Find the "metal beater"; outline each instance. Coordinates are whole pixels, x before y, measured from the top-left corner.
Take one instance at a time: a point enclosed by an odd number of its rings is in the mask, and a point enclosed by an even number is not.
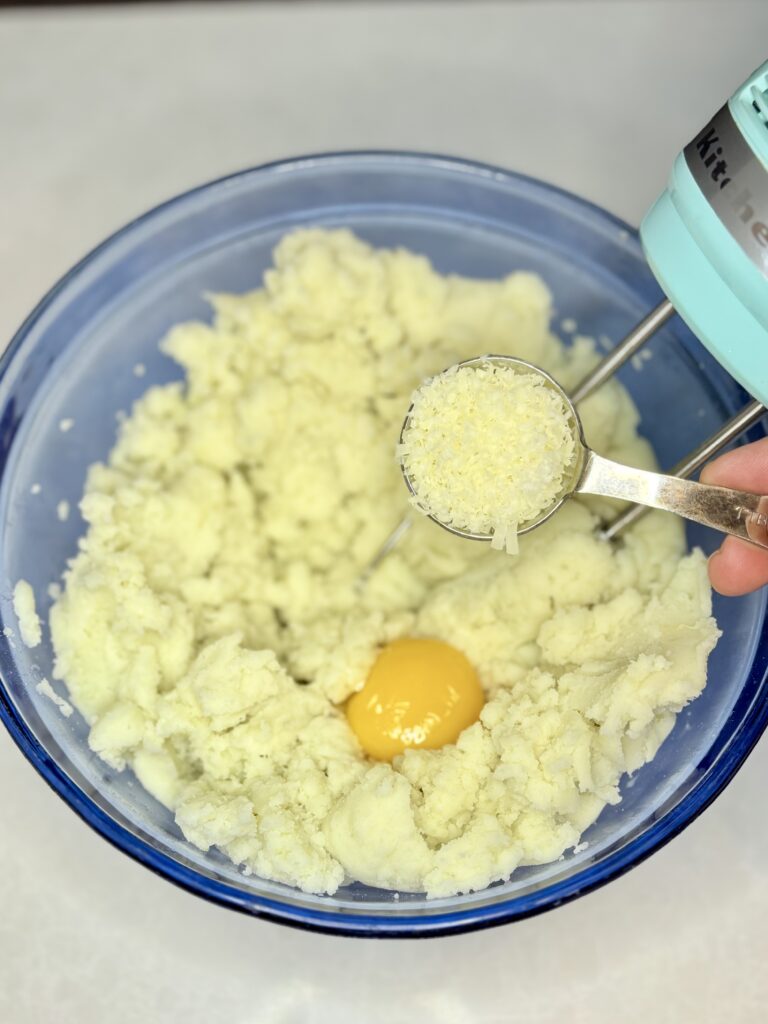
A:
[[[587,376],[571,393],[570,399],[575,406],[608,380],[677,312],[703,344],[755,399],[667,472],[671,476],[687,478],[761,419],[768,403],[768,60],[740,87],[676,158],[667,187],[646,215],[639,230],[647,262],[667,296]],[[408,515],[394,529],[366,569],[365,580],[408,532],[413,520]],[[648,510],[635,504],[602,529],[603,538],[614,538]]]

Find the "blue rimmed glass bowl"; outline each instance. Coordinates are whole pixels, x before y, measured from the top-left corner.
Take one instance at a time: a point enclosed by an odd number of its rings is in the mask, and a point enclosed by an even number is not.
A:
[[[417,154],[357,153],[303,158],[251,170],[196,189],[159,207],[125,227],[82,261],[50,292],[18,332],[0,363],[0,513],[3,525],[0,573],[0,628],[17,629],[10,594],[17,578],[30,580],[46,613],[48,584],[59,577],[84,525],[75,512],[63,523],[56,516],[57,503],[65,499],[75,511],[89,463],[106,456],[116,437],[116,411],[125,410],[148,385],[179,378],[179,369],[157,351],[158,340],[174,322],[211,316],[203,295],[213,290],[242,291],[258,286],[278,238],[297,225],[347,226],[376,245],[405,247],[428,255],[438,270],[491,279],[521,268],[539,272],[553,290],[558,316],[576,320],[582,333],[615,341],[661,298],[633,230],[602,210],[542,183],[479,164]],[[32,652],[0,633],[0,715],[13,738],[42,776],[88,824],[126,853],[186,889],[224,905],[290,924],[354,935],[422,936],[449,933],[510,921],[559,905],[625,872],[675,835],[713,799],[737,770],[768,722],[765,593],[736,600],[715,599],[715,611],[724,634],[711,660],[709,683],[703,695],[684,711],[655,761],[624,782],[622,804],[606,810],[584,837],[589,846],[552,864],[519,870],[510,881],[479,893],[435,901],[349,884],[332,897],[311,896],[284,885],[244,876],[216,850],[204,853],[186,844],[170,813],[149,796],[130,773],[114,773],[87,748],[85,724],[77,713],[66,719],[35,685],[53,674],[49,639]],[[673,463],[740,406],[745,396],[676,318],[652,342],[653,358],[620,373],[642,413],[642,428],[665,466]],[[688,540],[710,552],[720,540],[702,528],[691,527]]]

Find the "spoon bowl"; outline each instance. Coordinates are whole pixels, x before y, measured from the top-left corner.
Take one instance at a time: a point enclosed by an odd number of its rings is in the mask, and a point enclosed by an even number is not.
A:
[[[568,474],[555,500],[532,519],[518,523],[517,535],[526,534],[544,523],[574,494],[587,494],[613,498],[673,512],[683,517],[737,537],[759,547],[768,548],[768,496],[707,485],[681,478],[629,467],[598,455],[587,446],[581,421],[573,402],[555,379],[540,367],[519,358],[500,354],[488,354],[466,360],[444,370],[443,374],[453,373],[459,368],[473,366],[493,366],[511,368],[515,373],[535,375],[561,399],[567,412],[574,443],[574,454]],[[412,502],[420,511],[449,532],[469,540],[492,541],[492,533],[473,532],[442,520],[422,504],[417,484],[409,475],[405,460],[402,456],[399,461],[406,485],[412,496]],[[412,402],[399,435],[401,446],[408,430],[414,406]]]

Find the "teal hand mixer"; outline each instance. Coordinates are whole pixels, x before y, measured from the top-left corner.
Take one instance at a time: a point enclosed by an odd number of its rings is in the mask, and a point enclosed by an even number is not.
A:
[[[572,393],[574,403],[586,397],[644,345],[656,330],[677,312],[717,360],[755,399],[669,472],[686,478],[761,418],[768,402],[768,187],[768,61],[758,68],[679,154],[674,163],[668,186],[646,215],[639,230],[647,261],[667,297],[618,345]],[[636,505],[604,530],[605,537],[613,537],[646,510]]]
[[[605,382],[651,338],[653,334],[677,312],[716,359],[755,399],[668,472],[670,476],[687,478],[714,455],[754,425],[766,413],[768,401],[768,61],[755,71],[677,156],[667,187],[641,222],[640,234],[645,256],[667,298],[628,334],[571,393],[570,398],[575,406]],[[403,537],[413,521],[406,517],[389,536],[365,573],[365,579]],[[635,504],[601,531],[604,538],[614,537],[648,509]]]

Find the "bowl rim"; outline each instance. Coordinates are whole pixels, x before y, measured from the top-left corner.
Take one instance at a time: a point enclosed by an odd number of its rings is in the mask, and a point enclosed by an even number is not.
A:
[[[25,757],[60,798],[64,800],[86,824],[129,857],[182,888],[212,902],[273,922],[317,932],[346,936],[416,938],[463,933],[527,918],[573,900],[626,873],[676,836],[703,812],[735,776],[768,725],[768,701],[754,701],[714,764],[679,802],[646,830],[603,859],[574,874],[532,892],[510,896],[488,904],[427,915],[399,914],[393,917],[294,906],[281,900],[243,891],[202,874],[157,849],[111,818],[76,785],[33,735],[13,703],[0,676],[0,719]],[[637,229],[591,201],[543,180],[473,160],[409,150],[372,149],[317,153],[268,162],[205,182],[156,205],[118,228],[59,278],[23,321],[0,358],[0,381],[4,376],[15,354],[38,321],[67,286],[117,241],[170,209],[183,207],[200,195],[257,176],[285,174],[318,167],[359,165],[384,160],[404,166],[418,166],[525,186],[558,198],[567,206],[591,215],[638,242]],[[746,683],[762,684],[768,669],[768,615],[764,614],[754,660]],[[0,476],[6,466],[0,461]]]

